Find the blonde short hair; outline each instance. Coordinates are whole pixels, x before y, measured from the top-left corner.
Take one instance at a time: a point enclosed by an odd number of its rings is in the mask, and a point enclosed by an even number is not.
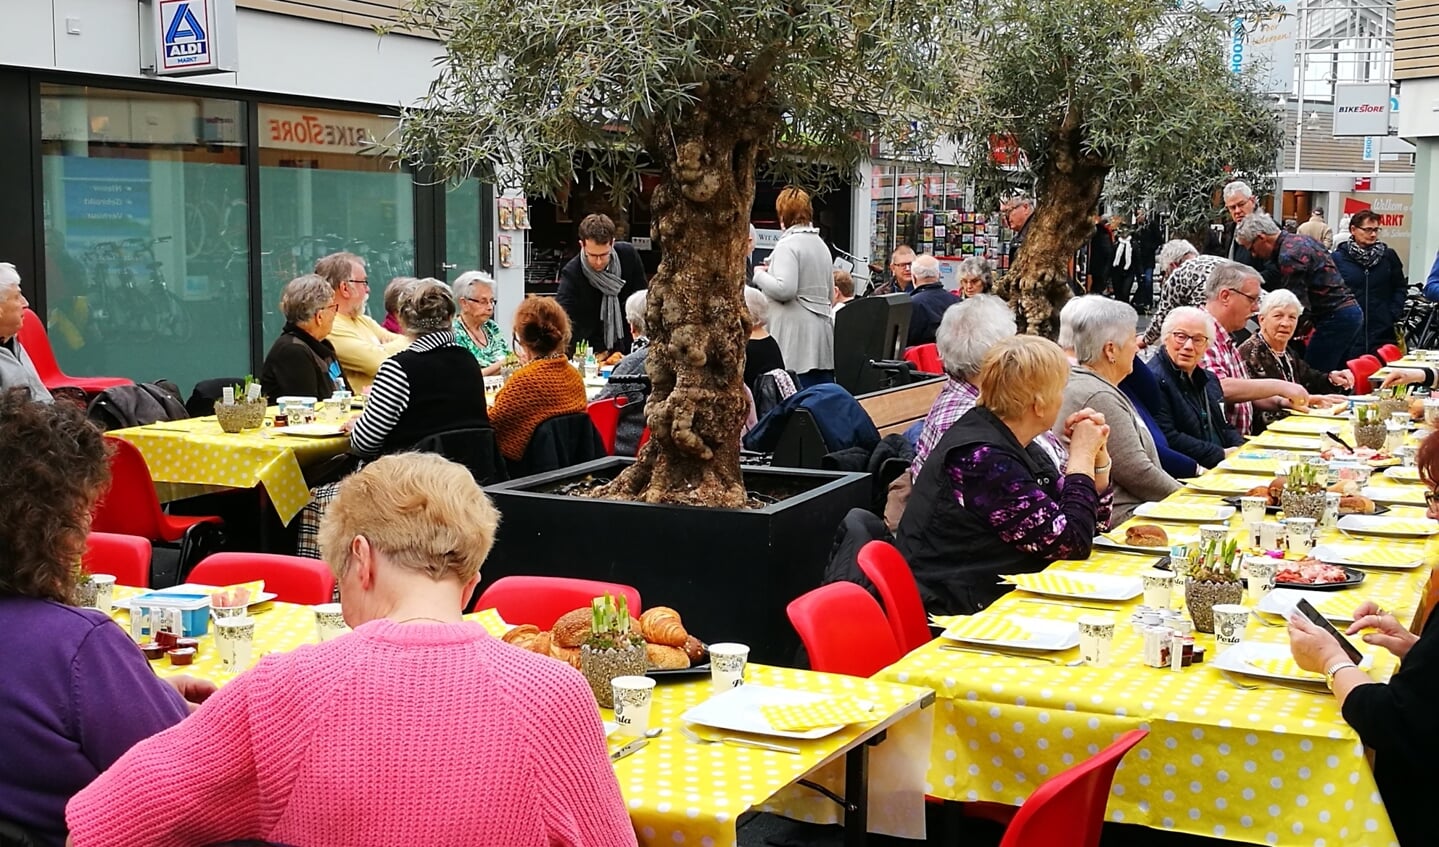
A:
[[[344,479],[319,528],[319,543],[324,558],[338,578],[348,566],[348,552],[354,537],[365,536],[373,547],[398,567],[427,574],[436,582],[454,578],[463,585],[475,577],[493,545],[500,515],[467,468],[432,453],[407,453],[384,456]]]
[[[979,397],[976,404],[986,407],[998,418],[1018,417],[1030,406],[1039,403],[1051,403],[1063,390],[1069,379],[1069,364],[1061,348],[1052,341],[1036,336],[1021,335],[998,340],[983,357],[978,376]]]

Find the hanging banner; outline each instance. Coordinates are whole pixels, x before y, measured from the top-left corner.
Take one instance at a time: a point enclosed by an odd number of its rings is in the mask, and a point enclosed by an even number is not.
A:
[[[1388,82],[1371,83],[1340,83],[1335,85],[1333,137],[1376,136],[1387,136],[1390,124],[1391,88]]]
[[[1248,72],[1253,69],[1260,73],[1261,89],[1267,93],[1292,94],[1295,87],[1295,61],[1298,31],[1297,0],[1279,0],[1271,4],[1279,8],[1274,14],[1265,16],[1237,17],[1232,21],[1231,37],[1228,45],[1230,66],[1234,73]]]

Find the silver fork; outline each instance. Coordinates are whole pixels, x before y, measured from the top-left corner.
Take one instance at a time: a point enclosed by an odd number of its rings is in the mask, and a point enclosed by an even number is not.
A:
[[[1251,616],[1260,623],[1267,627],[1272,627],[1276,628],[1280,627],[1284,627],[1288,624],[1282,621],[1277,622],[1272,622],[1256,611],[1251,611]]]
[[[1262,684],[1258,683],[1243,681],[1227,672],[1221,671],[1221,676],[1228,682],[1235,687],[1242,690],[1255,690],[1263,688],[1282,688],[1309,694],[1324,694],[1323,690],[1316,686],[1312,687],[1297,683],[1269,680]]]
[[[690,741],[702,745],[725,744],[799,755],[802,751],[798,748],[729,736],[725,736],[718,738],[707,738],[699,735],[686,726],[681,726],[680,731]]]

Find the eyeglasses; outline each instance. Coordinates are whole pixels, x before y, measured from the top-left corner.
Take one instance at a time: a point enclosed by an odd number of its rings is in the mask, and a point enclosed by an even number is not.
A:
[[[1381,231],[1381,227],[1377,226],[1371,226],[1367,227],[1355,227],[1360,231],[1367,233],[1377,233]]]
[[[332,303],[317,310],[316,315],[318,317],[328,311],[333,311],[337,312],[339,307],[339,303]]]
[[[493,305],[497,303],[497,298],[482,298],[464,297],[463,300],[481,305]]]
[[[369,284],[367,279],[347,279],[343,281],[355,285],[362,285],[368,288]]]
[[[896,262],[891,264],[891,268],[908,268],[912,266],[912,261],[910,262]]]
[[[1424,494],[1424,498],[1427,506],[1431,508],[1439,506],[1439,491],[1426,490]]]
[[[1175,330],[1170,332],[1170,338],[1174,340],[1181,349],[1192,342],[1196,348],[1206,347],[1210,340],[1209,336],[1201,335],[1192,335],[1182,331]]]
[[[1251,304],[1255,303],[1260,299],[1260,295],[1251,295],[1239,289],[1226,289],[1249,300]]]

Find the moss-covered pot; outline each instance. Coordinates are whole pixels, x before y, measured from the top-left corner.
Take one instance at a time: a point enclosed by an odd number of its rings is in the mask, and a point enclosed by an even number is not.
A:
[[[1353,428],[1355,443],[1357,447],[1367,447],[1374,450],[1383,450],[1387,434],[1385,424],[1381,421],[1373,423],[1363,424],[1356,423]]]
[[[1377,404],[1381,418],[1387,421],[1393,412],[1404,412],[1408,416],[1410,405],[1408,399],[1392,398],[1379,400]]]
[[[1213,606],[1223,604],[1240,604],[1244,595],[1244,585],[1240,582],[1217,582],[1191,579],[1186,582],[1185,595],[1186,605],[1191,619],[1197,631],[1212,634],[1214,630]]]
[[[243,430],[260,428],[264,423],[266,407],[266,398],[262,397],[252,402],[238,402],[228,405],[221,403],[215,404],[215,414],[222,431],[229,433],[237,433]]]
[[[1314,518],[1317,522],[1322,517],[1326,502],[1326,493],[1322,490],[1311,492],[1292,492],[1287,489],[1281,493],[1280,504],[1286,517]]]
[[[640,642],[627,647],[613,648],[594,648],[589,645],[582,645],[580,649],[580,669],[590,686],[600,708],[613,708],[613,694],[612,679],[621,676],[643,676],[648,669],[647,655],[644,643]]]

